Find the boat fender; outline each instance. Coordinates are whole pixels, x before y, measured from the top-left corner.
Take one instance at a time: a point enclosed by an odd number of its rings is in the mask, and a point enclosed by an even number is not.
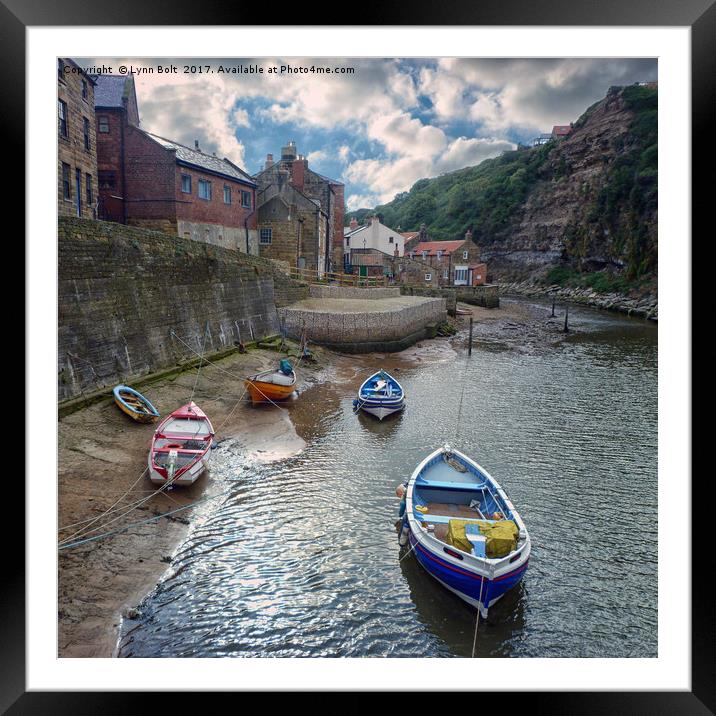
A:
[[[401,547],[406,545],[408,543],[409,527],[406,519],[404,517],[401,531],[399,537],[399,544]]]

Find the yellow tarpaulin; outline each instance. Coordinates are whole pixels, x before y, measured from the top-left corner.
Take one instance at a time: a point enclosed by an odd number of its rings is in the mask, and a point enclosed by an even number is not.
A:
[[[477,524],[481,533],[486,537],[486,557],[491,558],[504,557],[516,548],[519,530],[515,522],[508,520],[503,520],[492,523],[479,520],[469,520],[451,519],[448,524],[447,543],[467,553],[472,553],[472,546],[465,533],[465,525],[470,524]]]

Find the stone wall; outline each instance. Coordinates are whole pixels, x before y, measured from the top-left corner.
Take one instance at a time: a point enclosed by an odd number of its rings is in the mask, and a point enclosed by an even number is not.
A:
[[[269,261],[183,238],[114,223],[61,217],[58,222],[58,396],[60,401],[177,365],[201,353],[206,335],[206,355],[231,348],[237,340],[247,342],[279,333],[279,325],[275,305],[274,276],[283,276],[283,295],[291,291],[307,294],[307,288],[280,273]],[[188,349],[172,332],[192,347]]]
[[[495,284],[488,285],[447,287],[441,288],[433,288],[409,285],[403,285],[400,289],[402,295],[438,296],[445,298],[449,315],[455,315],[457,301],[489,308],[499,307],[499,287]]]
[[[282,326],[288,336],[300,337],[304,328],[309,339],[317,343],[331,346],[347,352],[391,351],[401,350],[427,335],[430,326],[444,321],[446,317],[445,298],[416,298],[414,304],[386,310],[377,310],[373,312],[340,312],[308,310],[291,307],[279,308],[278,312]]]
[[[353,298],[373,300],[398,297],[402,294],[400,288],[370,288],[348,287],[317,285],[310,285],[310,296],[315,298],[349,299]]]
[[[494,308],[499,307],[499,286],[496,284],[485,284],[487,285],[467,286],[459,286],[455,288],[457,300],[463,302],[488,308]]]

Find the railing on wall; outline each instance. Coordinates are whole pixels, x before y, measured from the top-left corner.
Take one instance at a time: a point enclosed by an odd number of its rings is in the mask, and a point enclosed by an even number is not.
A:
[[[349,274],[334,272],[325,272],[320,274],[314,269],[290,267],[288,273],[290,277],[300,281],[329,285],[350,286],[354,287],[371,288],[382,287],[387,285],[387,279],[383,276],[361,276],[357,274]]]

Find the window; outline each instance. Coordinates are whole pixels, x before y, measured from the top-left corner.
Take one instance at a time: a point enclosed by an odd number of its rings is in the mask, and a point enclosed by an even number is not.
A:
[[[464,251],[463,252],[463,259],[466,260],[467,260],[469,256],[469,252],[466,250]]]
[[[116,176],[114,171],[98,171],[98,179],[99,189],[114,189],[116,184]]]
[[[392,244],[394,243],[394,237],[390,236],[388,240],[389,243]]]
[[[425,281],[431,281],[432,279],[432,274],[430,273],[426,273],[425,276]]]
[[[187,193],[191,194],[192,190],[192,183],[190,175],[182,174],[181,177],[181,190],[183,193]]]
[[[93,203],[92,178],[90,174],[86,174],[86,197],[87,205],[91,207]]]
[[[84,146],[86,150],[90,150],[90,123],[88,118],[83,117],[83,128]]]
[[[426,259],[428,254],[427,250],[424,250],[421,252],[423,260],[424,259]]]
[[[58,64],[57,62],[58,70],[58,77],[63,79],[65,64],[63,59],[58,58]]]
[[[198,197],[207,200],[211,200],[212,193],[211,190],[211,181],[199,179],[198,184]]]
[[[242,203],[242,207],[247,208],[251,208],[252,202],[251,192],[247,191],[242,191],[241,193]]]
[[[437,250],[437,259],[439,260],[442,258],[443,252],[442,250]]]
[[[466,283],[468,276],[468,268],[455,268],[455,283]]]
[[[223,190],[223,200],[225,204],[230,204],[232,203],[231,198],[232,200],[231,193],[231,187],[227,185],[224,185]]]
[[[67,109],[67,103],[61,100],[58,100],[58,107],[59,129],[60,135],[64,137],[68,137]]]
[[[62,175],[63,197],[66,200],[71,200],[70,166],[67,164],[62,162]]]
[[[346,237],[346,246],[349,247],[350,247],[350,237]]]
[[[449,279],[449,269],[445,269],[443,273],[443,279]]]
[[[267,245],[271,244],[272,240],[272,228],[262,228],[260,231],[259,243],[263,245]]]
[[[101,133],[110,133],[109,120],[109,116],[98,116],[98,131]]]
[[[82,88],[81,92],[83,101],[88,99],[88,86],[86,80],[82,80]]]

